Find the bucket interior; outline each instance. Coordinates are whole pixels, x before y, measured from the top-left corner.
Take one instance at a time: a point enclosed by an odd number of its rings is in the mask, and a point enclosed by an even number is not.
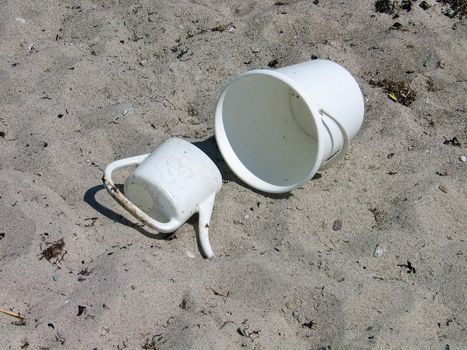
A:
[[[216,138],[226,161],[235,173],[246,182],[253,186],[262,190],[268,190],[255,185],[258,179],[268,184],[285,188],[301,184],[308,179],[318,160],[318,134],[316,122],[310,109],[298,92],[287,83],[278,77],[262,73],[244,75],[231,82],[221,97],[216,118],[221,118],[222,127],[216,129]]]

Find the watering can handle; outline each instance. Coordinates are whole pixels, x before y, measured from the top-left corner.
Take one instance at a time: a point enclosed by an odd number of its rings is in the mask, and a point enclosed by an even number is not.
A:
[[[345,129],[339,121],[338,119],[333,116],[328,112],[325,110],[321,108],[319,111],[320,113],[325,115],[334,121],[337,125],[341,131],[343,136],[343,144],[341,149],[340,150],[325,161],[323,163],[321,167],[324,168],[336,163],[337,162],[343,158],[347,152],[349,147],[349,138],[347,133]]]
[[[104,185],[111,196],[125,209],[137,219],[147,226],[160,232],[167,233],[175,231],[181,224],[173,217],[168,223],[163,223],[155,220],[145,213],[129,200],[113,183],[112,176],[113,171],[126,167],[140,165],[150,154],[145,154],[137,156],[119,160],[113,162],[106,167],[102,179]]]

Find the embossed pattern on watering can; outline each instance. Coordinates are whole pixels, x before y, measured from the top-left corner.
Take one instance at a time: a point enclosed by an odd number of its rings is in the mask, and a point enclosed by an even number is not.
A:
[[[164,157],[165,164],[156,164],[155,166],[157,175],[159,174],[161,181],[167,184],[173,184],[179,188],[183,189],[188,187],[190,178],[193,176],[192,170],[188,167],[186,163],[186,159],[183,154],[179,154],[173,155],[168,157]]]

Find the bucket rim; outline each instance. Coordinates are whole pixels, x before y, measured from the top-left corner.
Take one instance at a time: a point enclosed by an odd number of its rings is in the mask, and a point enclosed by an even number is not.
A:
[[[323,128],[320,110],[307,95],[303,88],[287,75],[277,70],[263,69],[256,69],[244,73],[231,80],[223,89],[218,99],[215,112],[215,137],[219,150],[230,169],[243,181],[250,186],[258,190],[269,193],[282,193],[289,192],[303,185],[313,177],[319,169],[323,160],[324,152],[323,140],[320,136],[323,132]],[[317,131],[316,140],[316,162],[310,167],[306,177],[301,180],[286,186],[278,185],[270,183],[260,178],[243,165],[241,161],[235,153],[231,146],[225,131],[222,111],[224,101],[230,87],[239,80],[252,75],[263,75],[272,77],[284,83],[304,100],[309,113],[312,118],[313,125]]]

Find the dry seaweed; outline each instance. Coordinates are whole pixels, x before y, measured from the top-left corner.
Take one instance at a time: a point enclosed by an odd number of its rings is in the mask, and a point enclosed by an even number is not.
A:
[[[23,339],[22,339],[20,344],[20,348],[23,349],[27,348],[29,345],[29,343],[27,339],[25,338]]]
[[[391,14],[395,13],[396,9],[396,1],[388,0],[376,0],[375,4],[375,8],[376,12]]]
[[[93,269],[91,268],[86,267],[86,268],[81,270],[81,271],[78,272],[78,275],[84,276],[88,276],[92,273]]]
[[[413,9],[413,5],[418,1],[414,0],[403,0],[399,1],[391,0],[375,0],[375,11],[380,13],[393,14],[397,15],[398,9],[404,10],[409,12]],[[437,0],[438,3],[450,7],[444,11],[445,15],[450,18],[457,18],[461,20],[467,15],[467,0]],[[422,1],[419,5],[420,9],[427,10],[432,6],[426,1]]]
[[[411,88],[411,87],[408,81],[399,81],[387,79],[376,81],[370,81],[370,84],[376,86],[381,87],[388,93],[388,97],[392,100],[399,103],[403,104],[405,106],[410,106],[415,100],[417,94],[415,90]]]
[[[416,272],[415,266],[414,268],[412,264],[408,259],[406,264],[398,264],[397,266],[406,268],[407,269],[406,272],[410,274],[411,273],[415,274]]]
[[[17,320],[11,323],[12,324],[16,326],[26,326],[27,322],[25,318],[24,318]]]
[[[432,6],[430,5],[425,1],[422,1],[419,5],[419,7],[423,9],[423,10],[427,10]]]
[[[442,143],[445,145],[451,145],[456,147],[460,147],[462,146],[460,141],[456,138],[458,137],[454,137],[451,139],[446,139],[445,137],[445,141]]]
[[[214,32],[218,32],[231,31],[236,28],[234,24],[231,22],[232,23],[224,24],[217,24],[215,27],[211,28],[211,31]]]
[[[427,79],[426,83],[426,87],[427,91],[432,92],[436,91],[433,80],[431,77]]]
[[[262,330],[252,330],[249,325],[247,319],[246,319],[242,322],[242,326],[238,327],[237,329],[237,333],[241,336],[249,338],[253,343],[257,337],[258,339],[260,331]]]
[[[453,18],[457,17],[460,19],[464,18],[467,14],[467,0],[437,0],[438,3],[441,3],[445,5],[449,5],[451,11],[447,11],[446,10],[445,15],[451,18]]]
[[[278,67],[278,63],[279,63],[277,59],[275,59],[271,60],[268,64],[268,67],[272,68],[276,68]]]
[[[63,238],[60,239],[54,242],[47,248],[43,250],[40,254],[40,259],[38,260],[42,260],[44,258],[49,261],[54,258],[56,258],[63,254],[63,250],[65,245],[64,240]]]
[[[412,6],[415,1],[409,0],[402,0],[400,7],[400,8],[409,12],[412,10]]]
[[[315,325],[315,321],[314,320],[310,320],[312,321],[309,321],[302,323],[302,327],[311,329],[315,329],[312,327]]]
[[[79,316],[84,315],[82,314],[86,312],[86,306],[80,305],[78,305],[78,311],[77,316]]]
[[[158,350],[160,349],[158,345],[159,342],[163,341],[163,339],[164,339],[162,334],[155,334],[151,339],[147,338],[146,338],[144,343],[141,347],[146,350]]]

